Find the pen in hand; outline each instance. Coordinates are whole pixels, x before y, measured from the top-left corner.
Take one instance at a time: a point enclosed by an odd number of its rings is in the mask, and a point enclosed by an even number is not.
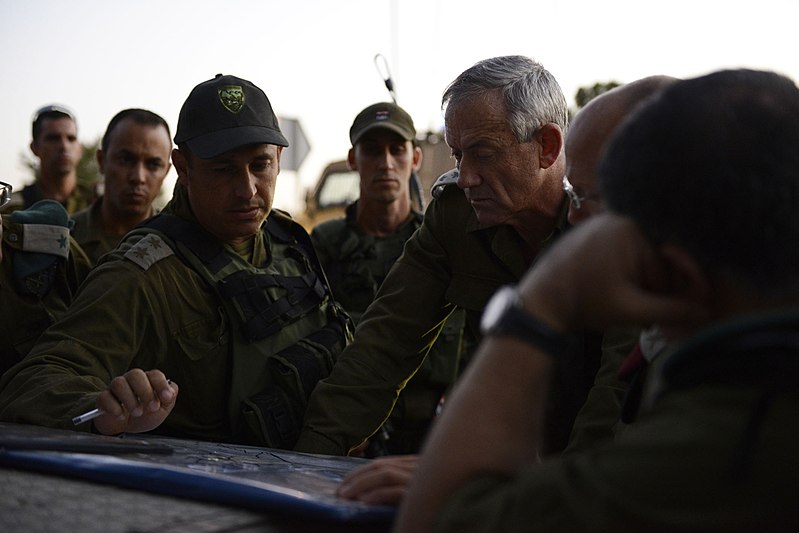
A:
[[[74,425],[78,425],[83,423],[94,419],[104,414],[104,410],[97,408],[94,409],[73,418],[72,421]]]
[[[106,412],[100,408],[96,408],[77,416],[72,419],[73,425],[79,425],[86,422],[90,421],[104,414]],[[172,384],[172,380],[167,379],[167,384],[170,385]]]

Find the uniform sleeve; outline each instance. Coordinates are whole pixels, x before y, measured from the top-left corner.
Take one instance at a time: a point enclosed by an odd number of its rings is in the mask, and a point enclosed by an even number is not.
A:
[[[303,430],[296,449],[307,452],[343,455],[372,435],[387,418],[400,390],[424,361],[427,343],[432,339],[431,331],[446,315],[446,294],[450,279],[449,258],[440,238],[439,217],[434,201],[421,227],[407,243],[403,253],[384,281],[374,301],[363,316],[355,333],[354,342],[340,356],[330,376],[318,384],[310,399]]]
[[[437,533],[448,533],[548,531],[598,531],[615,530],[598,525],[603,520],[600,502],[605,494],[618,495],[618,490],[612,490],[600,480],[585,472],[580,462],[559,460],[529,467],[514,476],[484,473],[467,481],[447,500],[438,516],[433,530]],[[597,491],[594,498],[590,497],[592,491]]]
[[[576,417],[565,454],[589,448],[594,445],[613,438],[615,428],[619,422],[622,403],[627,385],[617,377],[621,365],[637,342],[640,330],[634,329],[612,329],[603,334],[600,366],[595,378],[594,384],[589,391],[585,402]]]
[[[44,333],[27,357],[7,372],[0,383],[0,420],[72,429],[71,417],[94,407],[96,395],[106,388],[111,379],[126,372],[137,355],[150,353],[155,359],[159,346],[168,336],[153,323],[152,317],[159,315],[154,299],[150,297],[144,273],[131,263],[122,260],[106,263],[89,274],[72,304],[63,316]],[[140,359],[137,363],[148,363]]]
[[[786,437],[795,425],[796,398],[786,397],[774,406],[760,434],[751,471],[743,474],[738,465],[741,437],[747,427],[749,414],[760,393],[757,389],[714,385],[673,393],[661,399],[659,407],[639,419],[613,441],[575,454],[547,459],[543,463],[529,466],[510,477],[486,473],[472,477],[450,496],[439,513],[435,532],[616,531],[752,531],[795,530],[797,521],[795,500],[799,485],[796,474],[798,461],[793,440]]]
[[[93,265],[88,256],[76,240],[70,235],[70,256],[67,263],[68,273],[68,277],[73,287],[73,291],[77,291],[77,289],[87,276]]]

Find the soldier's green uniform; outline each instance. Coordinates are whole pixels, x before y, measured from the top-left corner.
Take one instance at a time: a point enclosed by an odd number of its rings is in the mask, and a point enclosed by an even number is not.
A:
[[[565,453],[571,453],[589,448],[599,443],[612,439],[621,425],[619,419],[623,400],[629,384],[618,377],[618,373],[623,362],[638,342],[640,329],[614,328],[603,332],[601,347],[601,361],[593,385],[589,391],[584,404],[576,417]]]
[[[378,237],[365,234],[358,226],[356,220],[357,201],[347,206],[345,218],[326,221],[316,226],[311,233],[311,238],[326,274],[335,298],[348,313],[357,325],[363,313],[374,298],[381,284],[391,268],[401,254],[405,243],[422,223],[422,215],[416,212],[391,235]]]
[[[116,235],[109,235],[104,232],[101,224],[102,218],[100,213],[103,197],[101,197],[96,200],[88,207],[79,211],[72,216],[75,223],[74,227],[72,231],[72,235],[92,262],[92,264],[96,264],[101,256],[115,248],[123,237]]]
[[[643,407],[637,419],[616,437],[616,441],[584,452],[550,459],[507,477],[484,475],[469,482],[451,497],[439,518],[437,531],[796,531],[799,527],[799,455],[795,452],[799,434],[799,396],[795,385],[799,379],[799,309],[775,316],[741,319],[699,334],[673,354],[659,356],[650,372]]]
[[[105,256],[88,277],[67,314],[44,334],[29,356],[5,375],[0,396],[0,420],[70,428],[72,417],[94,407],[96,397],[112,379],[132,368],[159,369],[181,387],[174,410],[156,432],[192,438],[290,448],[295,443],[307,397],[317,380],[329,373],[333,360],[346,341],[345,321],[331,300],[322,276],[312,267],[315,257],[306,233],[288,217],[274,210],[252,241],[251,259],[205,234],[190,211],[185,187],[180,186],[164,212],[177,219],[130,233],[115,251]],[[299,245],[295,236],[304,234],[307,246]]]
[[[341,356],[329,378],[321,381],[311,398],[297,450],[320,453],[346,454],[374,433],[385,420],[401,387],[423,363],[425,347],[454,305],[466,311],[464,336],[475,344],[479,339],[479,323],[485,304],[500,286],[517,282],[531,265],[524,257],[521,239],[512,227],[503,225],[482,229],[463,191],[453,185],[446,185],[430,205],[420,228],[407,243],[403,253],[380,288],[378,295],[359,325],[355,341]],[[563,359],[549,408],[547,449],[552,451],[564,448],[576,414],[582,405],[597,369],[600,351],[598,337],[586,340],[585,350],[580,345]],[[565,226],[567,209],[564,204],[556,229],[540,246],[545,249]]]
[[[368,306],[373,301],[382,282],[402,252],[405,243],[422,224],[422,215],[416,212],[391,235],[378,237],[365,234],[358,226],[356,220],[357,201],[346,208],[346,218],[327,221],[313,228],[311,237],[329,281],[334,297],[357,323]],[[459,373],[462,353],[462,334],[465,321],[465,312],[458,308],[449,317],[424,363],[401,393],[386,426],[386,432],[371,452],[397,454],[418,452],[443,394],[454,381]]]
[[[76,242],[70,238],[68,242],[69,254],[67,258],[58,259],[53,266],[52,279],[44,282],[50,284],[49,288],[37,294],[23,287],[28,280],[19,280],[14,272],[14,264],[26,260],[24,256],[32,253],[23,250],[25,246],[25,234],[24,225],[12,223],[10,215],[4,215],[2,220],[3,228],[3,258],[0,267],[0,375],[13,365],[18,362],[29,352],[42,332],[64,313],[76,294],[79,284],[87,275],[91,267],[90,262]]]

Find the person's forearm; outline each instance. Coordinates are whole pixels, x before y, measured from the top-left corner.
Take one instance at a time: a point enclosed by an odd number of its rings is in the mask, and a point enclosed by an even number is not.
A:
[[[527,344],[505,336],[485,340],[474,361],[448,400],[444,414],[437,421],[423,452],[420,463],[396,523],[396,532],[428,531],[444,501],[465,481],[479,472],[514,473],[522,466],[536,461],[541,440],[545,405],[553,358]]]
[[[437,253],[428,258],[432,245],[426,244],[422,253],[415,237],[407,242],[404,254],[383,282],[375,299],[359,322],[354,341],[339,357],[330,376],[319,383],[312,394],[305,414],[304,427],[294,450],[304,452],[345,454],[349,453],[377,431],[389,415],[399,390],[425,360],[423,348],[430,339],[431,329],[446,316],[446,290],[445,273],[441,273],[444,251]]]

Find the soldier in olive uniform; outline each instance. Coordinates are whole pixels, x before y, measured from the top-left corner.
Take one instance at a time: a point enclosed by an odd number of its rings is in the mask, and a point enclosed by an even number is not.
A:
[[[479,321],[488,298],[501,286],[518,281],[537,256],[566,228],[567,200],[561,185],[564,168],[563,139],[568,123],[567,103],[554,77],[539,64],[520,55],[483,60],[460,75],[444,93],[446,138],[459,170],[446,175],[437,182],[436,197],[427,209],[422,225],[407,242],[403,253],[381,286],[377,296],[360,321],[353,344],[341,355],[330,377],[320,383],[313,394],[297,450],[346,455],[372,436],[390,413],[399,391],[424,362],[426,348],[454,306],[466,310],[465,336],[471,343],[480,339]],[[546,453],[561,450],[567,443],[574,419],[592,384],[600,360],[600,335],[583,335],[563,361],[549,407],[548,441],[541,447]]]
[[[616,128],[645,100],[677,79],[664,76],[652,76],[623,85],[597,97],[580,111],[570,125],[565,142],[567,176],[563,176],[563,188],[570,200],[568,218],[574,225],[602,212],[603,207],[599,193],[598,164],[602,153]],[[619,429],[624,427],[620,422],[621,402],[627,385],[619,376],[619,370],[639,336],[639,328],[609,328],[603,332],[603,357],[593,385],[575,420],[565,454],[580,451],[612,438]],[[412,457],[402,456],[373,461],[357,469],[343,480],[338,492],[341,496],[371,503],[398,503],[405,494],[416,465]]]
[[[172,144],[169,126],[163,118],[149,110],[133,108],[122,110],[113,117],[108,125],[96,154],[98,166],[103,176],[103,194],[88,207],[72,215],[75,223],[72,233],[94,265],[102,255],[115,248],[125,234],[154,214],[153,202],[161,191],[161,186],[170,168],[170,157]]]
[[[799,438],[799,396],[795,388],[799,375],[799,226],[795,218],[799,195],[799,89],[791,79],[772,73],[737,69],[670,84],[623,124],[605,152],[599,171],[601,193],[608,213],[597,215],[566,236],[514,287],[496,294],[484,318],[486,338],[432,432],[397,521],[396,531],[796,531],[799,527],[799,461],[795,444]],[[544,401],[566,332],[597,326],[658,324],[669,344],[650,369],[637,419],[611,442],[581,452],[542,460],[535,453],[543,432]]]
[[[416,130],[409,114],[395,103],[381,102],[367,107],[356,116],[350,130],[351,149],[348,154],[348,163],[360,176],[360,195],[358,200],[346,208],[346,218],[328,221],[315,227],[311,236],[336,299],[357,323],[377,292],[384,279],[402,252],[405,243],[421,225],[422,214],[413,210],[410,191],[412,176],[422,165],[422,151],[416,144]],[[454,309],[430,348],[425,362],[403,390],[379,438],[373,440],[366,455],[417,453],[445,390],[454,382],[461,364],[461,341],[465,315],[462,309]]]
[[[2,243],[0,247],[0,376],[29,352],[42,332],[64,313],[76,294],[79,285],[91,268],[90,262],[76,242],[69,235],[71,223],[68,214],[62,205],[53,200],[41,200],[25,210],[19,210],[1,217],[0,236]],[[0,207],[10,200],[11,186],[0,181]]]
[[[220,75],[195,87],[181,109],[172,157],[179,178],[172,199],[161,214],[133,232],[91,272],[67,313],[44,334],[28,357],[8,372],[1,383],[0,416],[1,420],[70,428],[72,418],[96,406],[103,413],[92,422],[95,431],[105,434],[151,431],[192,438],[290,448],[297,438],[307,397],[319,379],[326,376],[347,340],[349,320],[334,304],[307,233],[284,213],[271,209],[282,149],[287,145],[265,93],[247,80]]]
[[[40,109],[35,113],[32,123],[32,138],[30,149],[39,160],[38,176],[34,183],[28,185],[12,195],[11,200],[2,210],[7,213],[27,208],[43,199],[52,199],[62,204],[69,213],[74,213],[86,207],[94,200],[96,192],[93,185],[82,183],[77,177],[77,165],[83,153],[83,147],[78,139],[77,122],[72,112],[62,105],[48,105]]]

